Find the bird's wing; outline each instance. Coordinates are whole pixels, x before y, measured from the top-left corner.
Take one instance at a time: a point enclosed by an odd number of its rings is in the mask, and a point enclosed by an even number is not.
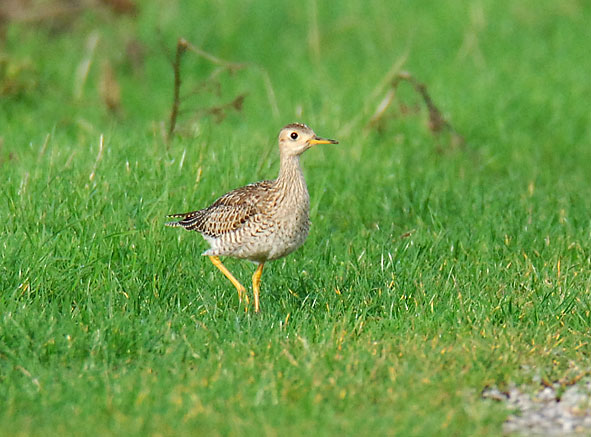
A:
[[[168,216],[182,219],[174,222],[167,223],[168,226],[181,226],[188,230],[195,230],[207,236],[216,237],[235,230],[261,212],[261,204],[267,192],[272,185],[272,181],[261,181],[231,191],[219,198],[210,206],[201,210],[178,214]]]

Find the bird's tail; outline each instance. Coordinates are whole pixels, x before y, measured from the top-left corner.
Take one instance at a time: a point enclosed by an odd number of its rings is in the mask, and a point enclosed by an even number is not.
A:
[[[192,212],[173,214],[167,215],[168,218],[180,218],[181,220],[167,222],[163,225],[170,227],[182,227],[188,230],[192,230],[196,221],[196,218],[200,215],[201,211],[192,211]]]
[[[187,215],[191,213],[180,213],[176,214],[171,214],[167,215],[167,218],[180,218],[181,220],[170,221],[163,224],[166,226],[171,227],[182,227],[183,225],[183,221],[187,216]]]
[[[169,222],[165,222],[164,225],[168,227],[178,227],[183,226],[177,221],[171,221]]]
[[[181,221],[172,221],[164,223],[165,226],[172,227],[178,227],[182,226]],[[179,213],[175,214],[170,214],[165,217],[169,218],[184,218],[190,213]]]

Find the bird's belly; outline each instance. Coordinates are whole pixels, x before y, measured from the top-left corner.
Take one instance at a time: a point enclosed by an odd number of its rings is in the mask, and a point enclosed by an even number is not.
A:
[[[277,259],[287,255],[301,246],[306,240],[308,233],[309,225],[307,220],[277,221],[268,227],[258,228],[237,250],[234,256],[260,262]]]
[[[304,213],[288,215],[280,218],[276,217],[252,221],[230,235],[225,235],[225,238],[207,239],[211,247],[204,255],[213,255],[230,256],[260,262],[276,259],[287,255],[301,246],[307,238],[309,227],[308,214]]]
[[[279,231],[273,234],[273,237],[267,241],[267,244],[263,244],[266,254],[266,258],[269,260],[273,260],[287,255],[299,248],[306,240],[308,233],[308,225],[305,228],[293,229],[286,228],[283,232]]]

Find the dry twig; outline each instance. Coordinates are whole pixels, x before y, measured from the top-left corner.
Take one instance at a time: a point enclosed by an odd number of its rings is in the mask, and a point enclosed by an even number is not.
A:
[[[184,38],[180,38],[177,43],[176,54],[174,59],[170,61],[174,72],[173,99],[166,138],[168,142],[177,129],[179,116],[190,111],[195,114],[194,119],[209,115],[214,116],[216,121],[220,122],[226,117],[228,110],[241,111],[247,93],[241,93],[228,102],[195,110],[181,109],[181,104],[185,98],[196,95],[206,90],[213,90],[217,95],[221,95],[221,83],[219,77],[224,73],[233,74],[238,71],[247,68],[253,68],[261,74],[273,116],[279,117],[279,111],[274,92],[267,72],[257,65],[231,62],[220,58],[188,42]],[[194,87],[190,92],[182,97],[180,92],[182,82],[181,71],[181,63],[185,51],[189,51],[217,66],[209,76]]]
[[[101,72],[99,80],[99,93],[105,105],[110,112],[114,114],[120,113],[121,109],[121,92],[119,83],[117,80],[115,72],[111,64],[108,60],[104,60],[101,68]]]
[[[464,139],[443,116],[441,112],[436,106],[427,90],[426,85],[418,81],[409,73],[404,71],[397,74],[392,81],[391,86],[382,100],[380,101],[368,123],[368,127],[374,127],[380,124],[383,120],[388,109],[395,100],[397,88],[401,82],[405,81],[411,84],[416,92],[420,95],[428,110],[429,115],[428,128],[435,136],[445,131],[451,132],[452,138],[453,145],[464,145]],[[404,112],[408,111],[408,107],[400,103],[400,107]]]
[[[172,63],[174,72],[174,79],[173,102],[169,122],[169,126],[167,134],[167,140],[170,140],[175,131],[180,113],[188,111],[180,111],[181,98],[180,93],[181,84],[182,80],[181,75],[181,62],[184,53],[189,50],[208,61],[219,66],[208,78],[199,84],[191,94],[196,94],[204,89],[217,84],[217,90],[220,86],[216,79],[222,72],[228,72],[231,74],[245,67],[245,64],[229,62],[215,56],[187,42],[184,38],[180,38],[177,43],[177,47],[175,59]],[[245,94],[241,94],[228,103],[211,107],[201,109],[196,112],[196,118],[206,115],[213,115],[218,122],[225,118],[225,111],[229,109],[241,110]]]
[[[180,66],[182,56],[187,47],[187,43],[185,39],[182,38],[177,41],[177,47],[175,59],[173,63],[174,77],[174,90],[172,110],[170,116],[169,127],[167,135],[167,139],[169,141],[175,129],[180,103],[180,87],[181,83]]]

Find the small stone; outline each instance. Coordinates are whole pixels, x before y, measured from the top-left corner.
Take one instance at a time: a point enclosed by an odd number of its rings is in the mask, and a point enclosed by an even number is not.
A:
[[[571,421],[567,421],[562,423],[562,431],[565,432],[572,432],[575,428],[574,423]]]
[[[499,389],[495,388],[488,388],[483,391],[482,397],[487,399],[491,399],[497,401],[505,401],[510,397],[505,393],[501,392]]]
[[[556,400],[556,394],[553,388],[549,387],[545,387],[541,392],[536,395],[537,400],[542,401],[551,401]]]
[[[513,386],[507,393],[501,393],[498,389],[490,388],[483,394],[483,398],[490,398],[505,402],[508,408],[520,411],[508,417],[504,425],[504,432],[528,435],[561,436],[575,433],[591,435],[591,382],[585,382],[587,384],[567,387],[562,394],[561,399],[557,399],[557,387],[545,387],[533,395],[524,392]]]
[[[561,402],[570,406],[576,406],[584,402],[588,398],[585,394],[578,390],[577,386],[571,386],[564,392],[561,398]]]

